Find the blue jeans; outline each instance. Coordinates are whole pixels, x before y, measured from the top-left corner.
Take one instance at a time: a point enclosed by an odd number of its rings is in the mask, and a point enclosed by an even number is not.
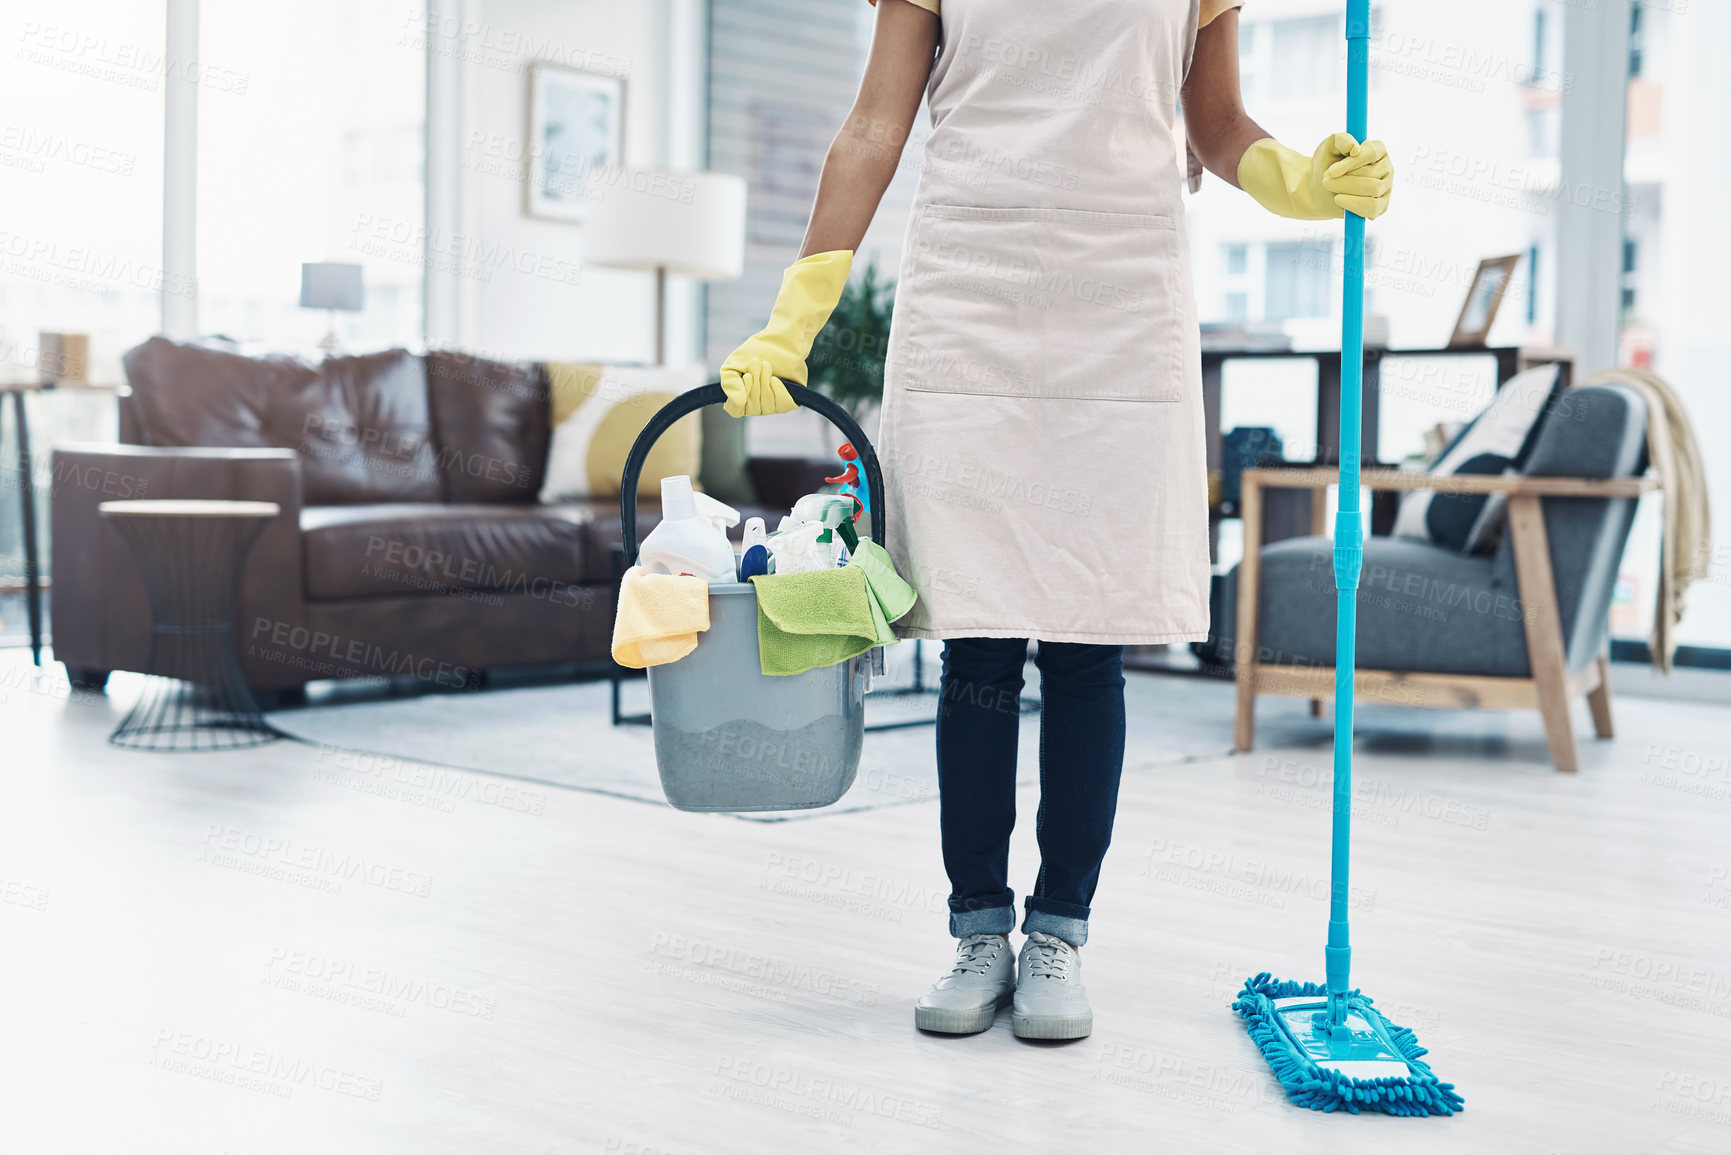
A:
[[[1040,801],[1035,825],[1042,864],[1026,904],[1023,932],[1046,931],[1079,946],[1085,942],[1091,902],[1112,831],[1125,745],[1122,646],[1039,642],[1035,662],[1041,674]],[[1026,639],[951,639],[945,643],[936,741],[943,857],[951,885],[949,930],[957,938],[976,933],[1007,933],[1015,927],[1014,895],[1007,883],[1009,842],[1015,821],[1015,777]]]

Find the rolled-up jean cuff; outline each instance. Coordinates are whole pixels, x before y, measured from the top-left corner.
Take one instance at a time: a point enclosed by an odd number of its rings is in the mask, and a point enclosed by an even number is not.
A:
[[[1054,935],[1078,947],[1086,943],[1090,908],[1051,899],[1029,896],[1025,901],[1026,913],[1021,930],[1025,934],[1037,931]]]
[[[989,899],[983,905],[980,900],[949,900],[949,929],[952,936],[959,939],[974,934],[1008,934],[1015,929],[1014,901],[1012,893],[1006,892],[1001,901]]]

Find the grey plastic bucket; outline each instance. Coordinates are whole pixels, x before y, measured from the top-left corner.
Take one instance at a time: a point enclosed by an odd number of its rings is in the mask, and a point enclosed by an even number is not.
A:
[[[656,758],[663,790],[670,804],[682,810],[735,812],[803,809],[829,805],[841,797],[855,780],[862,743],[867,656],[793,676],[762,675],[758,650],[756,589],[747,582],[710,585],[710,629],[700,634],[697,649],[681,660],[648,670]]]
[[[839,664],[785,677],[762,674],[758,647],[756,590],[750,583],[728,582],[709,586],[710,623],[691,655],[648,670],[656,761],[664,793],[670,805],[681,810],[740,812],[809,809],[834,804],[854,782],[863,741],[863,709],[870,652]],[[622,476],[621,509],[625,557],[634,562],[637,549],[635,499],[642,467],[655,441],[677,418],[726,398],[717,383],[681,394],[655,415],[635,441]],[[856,448],[871,498],[874,529],[884,524],[881,475],[874,450],[847,412],[826,397],[794,384],[787,386],[796,401],[830,419]]]

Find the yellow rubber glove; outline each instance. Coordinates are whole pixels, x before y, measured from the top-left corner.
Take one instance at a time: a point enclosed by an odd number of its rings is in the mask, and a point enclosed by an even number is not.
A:
[[[836,307],[851,270],[853,252],[840,250],[810,255],[786,269],[780,291],[765,328],[736,348],[722,364],[719,380],[728,398],[723,409],[733,417],[755,416],[792,411],[797,406],[782,382],[789,381],[803,386],[807,381],[806,359],[814,341]]]
[[[1295,219],[1317,220],[1341,218],[1347,209],[1370,220],[1379,217],[1387,210],[1392,186],[1392,163],[1381,141],[1357,142],[1349,133],[1335,133],[1324,139],[1309,158],[1266,137],[1249,146],[1237,166],[1240,187],[1274,214]]]

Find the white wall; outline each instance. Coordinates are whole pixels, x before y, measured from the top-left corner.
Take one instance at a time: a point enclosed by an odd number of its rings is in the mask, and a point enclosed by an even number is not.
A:
[[[453,330],[433,335],[493,356],[561,360],[647,361],[653,357],[654,290],[651,275],[584,267],[575,283],[566,283],[565,272],[584,264],[583,226],[527,216],[524,209],[530,61],[541,59],[625,75],[625,162],[631,166],[652,167],[667,164],[668,137],[690,138],[667,105],[670,0],[467,0],[435,10],[453,14],[430,32],[433,53],[449,53],[457,66],[438,70],[461,87],[455,148],[431,195],[454,197],[458,235],[432,225],[435,249],[444,245],[466,256],[451,284],[457,297]],[[551,276],[515,270],[517,265],[553,269]],[[672,344],[670,360],[679,360],[680,343]],[[516,259],[500,263],[500,252]]]

